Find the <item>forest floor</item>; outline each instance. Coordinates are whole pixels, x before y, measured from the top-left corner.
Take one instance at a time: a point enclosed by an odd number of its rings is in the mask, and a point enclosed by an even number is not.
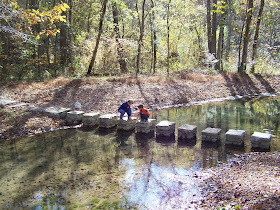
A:
[[[24,82],[4,82],[0,83],[0,96],[19,102],[42,107],[54,106],[61,107],[74,108],[74,103],[78,101],[82,106],[81,110],[88,112],[93,111],[103,113],[117,113],[118,108],[121,103],[129,99],[135,99],[134,107],[141,103],[152,111],[192,102],[206,101],[215,98],[221,98],[238,95],[255,95],[253,94],[280,92],[280,76],[272,76],[229,74],[224,74],[210,75],[198,73],[175,74],[167,78],[164,76],[140,76],[136,79],[134,76],[114,77],[89,77],[81,79],[73,79],[59,78],[44,82],[34,82],[30,83]],[[249,154],[257,160],[253,161],[249,158],[239,157],[238,165],[224,166],[224,169],[230,168],[230,170],[220,170],[217,166],[216,171],[207,183],[211,183],[205,191],[209,193],[207,201],[201,204],[200,208],[211,209],[217,209],[217,207],[229,206],[234,209],[239,207],[246,209],[278,209],[280,206],[280,195],[279,186],[280,168],[279,153],[260,153],[256,154]],[[59,129],[65,128],[63,121],[18,109],[6,109],[0,109],[0,140],[6,140],[17,137]],[[248,178],[252,182],[259,183],[262,174],[264,178],[263,182],[270,187],[263,187],[268,193],[256,190],[248,190],[246,183]],[[244,166],[250,168],[250,170],[244,170]],[[210,187],[217,186],[214,191]],[[234,182],[237,180],[244,180],[237,183]],[[279,187],[275,191],[275,185]],[[230,179],[233,183],[228,183]],[[256,189],[263,185],[258,185]]]

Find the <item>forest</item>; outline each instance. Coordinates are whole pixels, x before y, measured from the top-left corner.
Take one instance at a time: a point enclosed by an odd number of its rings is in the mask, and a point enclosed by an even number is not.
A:
[[[61,76],[77,78],[93,75],[154,74],[162,74],[168,76],[172,73],[177,73],[197,71],[211,73],[231,72],[278,75],[279,71],[280,47],[280,27],[279,23],[280,15],[280,2],[275,0],[174,0],[53,0],[1,0],[0,53],[0,75],[1,81],[27,80],[40,81]]]

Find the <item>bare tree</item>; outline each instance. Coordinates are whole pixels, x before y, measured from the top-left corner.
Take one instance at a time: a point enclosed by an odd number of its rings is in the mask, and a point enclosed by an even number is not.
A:
[[[261,0],[260,7],[258,15],[258,17],[256,25],[254,40],[253,44],[252,57],[252,64],[251,73],[255,74],[255,59],[257,55],[257,48],[258,44],[259,32],[261,22],[262,14],[265,2],[264,0]]]
[[[152,10],[152,15],[151,13],[152,17],[152,44],[153,60],[153,72],[155,75],[156,71],[157,55],[157,39],[155,18],[155,10],[154,12],[155,5],[153,0],[151,0]]]
[[[253,2],[253,0],[249,0],[247,1],[248,5],[246,17],[246,23],[245,32],[243,40],[243,49],[241,63],[239,67],[238,68],[238,72],[241,73],[245,73],[246,71],[247,57],[248,51],[248,47],[250,35],[250,28],[252,20]]]
[[[126,62],[124,55],[124,52],[123,47],[120,41],[121,37],[120,38],[119,22],[118,15],[119,17],[119,12],[118,10],[116,1],[115,0],[112,4],[113,20],[114,25],[114,29],[116,37],[117,46],[118,60],[120,65],[121,73],[126,73],[128,72]]]
[[[211,34],[212,36],[211,31],[211,0],[207,0],[207,30],[208,46],[208,50],[210,54],[211,52],[211,40],[212,42]]]
[[[216,39],[217,39],[216,35],[217,27],[217,0],[213,0],[213,8],[212,13],[213,11],[212,18],[212,23],[211,40],[211,53],[215,55],[216,58]]]
[[[142,5],[142,14],[143,15],[139,16],[139,23],[140,33],[138,43],[138,49],[136,65],[136,78],[139,72],[140,59],[141,55],[141,50],[143,42],[144,32],[145,17],[145,8],[146,0],[143,0]],[[136,1],[136,8],[138,12],[138,1]]]
[[[92,58],[87,72],[87,75],[90,75],[93,68],[96,57],[99,44],[102,32],[102,29],[105,15],[106,11],[106,7],[108,2],[108,0],[104,0],[103,3],[103,5],[101,11],[102,12],[101,15],[99,23],[99,31],[97,36],[96,41],[95,49],[94,49]]]
[[[169,0],[167,7],[167,19],[166,17],[167,21],[167,77],[169,77],[170,69],[170,61],[169,63],[170,59],[169,61],[170,57],[170,25],[169,21],[170,13],[170,8],[171,0]]]
[[[217,60],[218,58],[219,62],[217,62],[216,66],[219,71],[222,71],[223,69],[223,64],[222,59],[223,61],[223,55],[224,39],[224,30],[226,15],[225,7],[226,5],[226,1],[222,1],[222,7],[221,14],[220,27],[218,43],[217,56]]]

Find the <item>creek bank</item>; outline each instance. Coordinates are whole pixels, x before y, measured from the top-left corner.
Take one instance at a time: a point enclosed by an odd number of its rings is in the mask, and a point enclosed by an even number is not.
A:
[[[274,153],[257,152],[240,155],[226,163],[223,163],[214,167],[207,169],[207,172],[211,174],[210,178],[205,179],[201,187],[203,188],[203,193],[205,198],[200,205],[200,209],[216,209],[220,208],[231,209],[279,209],[280,205],[280,152],[272,152]]]
[[[280,92],[280,76],[270,76],[230,74],[207,75],[200,73],[187,73],[183,74],[176,74],[169,78],[161,76],[139,76],[137,79],[131,76],[102,78],[89,77],[82,79],[76,79],[72,80],[61,77],[56,79],[44,82],[22,83],[1,83],[0,96],[36,107],[62,107],[74,109],[74,105],[77,101],[82,105],[81,109],[85,112],[98,112],[102,114],[112,113],[116,113],[119,106],[122,102],[131,98],[135,101],[135,107],[139,104],[143,104],[152,110],[156,110],[189,105],[197,105],[209,102],[222,100],[226,98],[237,98],[240,96],[253,96],[257,94],[268,93],[276,93]],[[47,117],[43,117],[38,113],[32,113],[17,109],[11,110],[1,110],[0,120],[1,122],[1,139],[8,139],[20,136],[37,133],[46,130],[59,129],[65,126],[63,121]]]
[[[156,109],[169,108],[173,106],[182,106],[187,104],[198,105],[198,101],[204,103],[208,100],[213,100],[218,98],[235,97],[239,95],[254,95],[268,92],[272,93],[276,93],[280,91],[279,83],[280,77],[268,77],[242,76],[237,74],[229,75],[218,75],[188,74],[185,79],[176,78],[172,80],[159,78],[142,78],[138,81],[130,78],[126,78],[122,79],[118,78],[111,81],[103,81],[91,78],[76,80],[68,80],[63,78],[59,78],[48,82],[25,84],[1,84],[0,95],[13,100],[38,107],[47,107],[52,106],[73,108],[75,102],[78,101],[82,104],[82,108],[85,112],[96,111],[103,113],[115,113],[119,105],[125,100],[131,98],[135,99],[135,104],[142,103],[154,110]],[[205,198],[202,203],[198,206],[198,209],[215,209],[225,207],[229,209],[236,207],[243,209],[276,209],[280,206],[279,199],[279,191],[274,189],[279,188],[279,153],[251,153],[239,157],[231,163],[226,163],[214,168],[207,169],[212,176],[208,179],[204,180],[205,184],[204,187]],[[65,129],[71,127],[64,127],[64,121],[50,118],[39,113],[33,113],[14,108],[10,110],[6,109],[0,109],[1,131],[1,139],[6,139],[59,129]]]

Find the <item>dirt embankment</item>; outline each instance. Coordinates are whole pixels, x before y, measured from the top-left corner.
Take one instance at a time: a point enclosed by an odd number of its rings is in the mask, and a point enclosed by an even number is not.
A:
[[[53,106],[73,108],[75,101],[82,103],[82,110],[86,112],[93,111],[98,111],[102,113],[116,113],[119,105],[127,99],[135,99],[135,105],[142,103],[151,110],[155,110],[174,105],[187,103],[193,101],[202,101],[211,99],[237,95],[242,95],[257,94],[265,92],[279,92],[280,88],[279,84],[280,76],[260,76],[233,74],[229,74],[207,75],[199,73],[186,73],[188,74],[173,75],[168,78],[161,76],[140,76],[137,78],[129,76],[121,77],[99,78],[92,77],[72,80],[63,78],[59,78],[45,82],[31,83],[1,83],[0,96],[37,106]],[[1,139],[7,139],[13,137],[26,135],[33,133],[41,132],[56,128],[63,124],[61,121],[24,112],[17,111],[12,113],[6,113],[9,111],[1,110]]]

